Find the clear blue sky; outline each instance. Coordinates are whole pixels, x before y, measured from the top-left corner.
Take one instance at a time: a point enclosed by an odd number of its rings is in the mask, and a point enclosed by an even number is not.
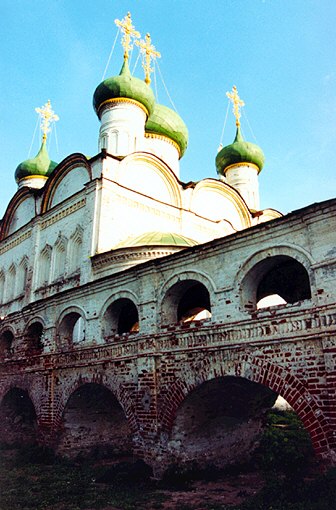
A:
[[[226,92],[235,84],[246,105],[242,123],[245,138],[260,145],[266,156],[265,166],[260,176],[261,205],[286,212],[336,196],[335,158],[336,134],[336,0],[85,0],[1,0],[1,33],[0,130],[2,187],[0,197],[0,217],[16,189],[14,174],[17,165],[27,157],[37,119],[34,107],[41,106],[49,99],[61,120],[57,123],[58,151],[52,136],[49,152],[52,159],[59,161],[73,152],[96,155],[99,122],[92,108],[92,94],[101,80],[116,33],[114,18],[122,19],[130,9],[135,27],[144,35],[150,31],[153,43],[162,55],[159,64],[170,95],[189,130],[189,147],[181,162],[181,176],[184,181],[216,176],[214,161],[219,143],[227,108]],[[107,76],[118,74],[122,63],[122,51],[119,39],[108,70]],[[231,143],[235,133],[234,118],[230,112],[224,134],[224,145]],[[171,105],[158,77],[159,102]],[[36,136],[31,156],[35,156],[40,142]],[[139,63],[134,74],[142,78],[142,69]]]

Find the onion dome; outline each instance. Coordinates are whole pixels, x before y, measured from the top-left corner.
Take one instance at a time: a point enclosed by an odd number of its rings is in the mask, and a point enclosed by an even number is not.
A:
[[[34,158],[26,160],[19,164],[15,172],[15,179],[17,183],[26,178],[33,177],[38,177],[47,178],[52,172],[58,163],[50,160],[46,146],[46,140],[43,136],[42,144],[40,149],[38,153]]]
[[[264,154],[260,147],[255,144],[249,142],[245,142],[241,134],[239,126],[238,126],[234,142],[230,145],[223,147],[218,153],[216,157],[216,166],[218,174],[225,175],[227,168],[233,165],[238,165],[241,163],[250,163],[258,167],[258,174],[264,166]]]
[[[129,99],[137,102],[144,107],[144,108],[149,116],[152,112],[154,107],[155,100],[153,92],[149,86],[142,80],[132,76],[129,67],[127,58],[125,59],[121,70],[118,76],[111,77],[103,81],[95,90],[93,98],[93,105],[98,117],[101,107],[106,103],[121,98]]]
[[[139,236],[135,237],[128,238],[117,245],[113,249],[117,249],[129,247],[152,246],[173,246],[178,247],[185,248],[197,245],[198,243],[191,239],[180,234],[173,233],[167,232],[153,231],[151,232],[147,232]]]
[[[180,157],[182,157],[187,147],[188,141],[188,130],[182,118],[173,110],[163,105],[155,103],[153,112],[148,119],[145,126],[145,132],[150,133],[168,138],[177,144],[179,149]]]

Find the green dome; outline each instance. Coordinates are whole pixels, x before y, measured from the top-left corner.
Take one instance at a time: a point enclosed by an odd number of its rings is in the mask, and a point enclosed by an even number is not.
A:
[[[226,168],[232,165],[242,163],[252,163],[258,167],[260,172],[264,164],[264,154],[260,147],[252,143],[244,141],[238,126],[237,128],[236,137],[232,144],[222,148],[218,153],[216,157],[216,166],[218,174],[225,174]]]
[[[180,149],[180,157],[182,157],[187,147],[188,141],[188,129],[180,116],[173,110],[161,104],[155,104],[153,113],[149,117],[145,126],[145,130],[146,132],[165,136],[177,143]]]
[[[132,76],[129,68],[128,61],[125,60],[119,75],[104,80],[95,90],[93,98],[93,105],[96,112],[99,116],[99,109],[102,104],[109,99],[126,98],[134,100],[142,104],[146,109],[150,115],[153,111],[155,100],[153,92],[149,86],[143,81]]]
[[[46,140],[43,140],[41,147],[38,153],[34,158],[26,160],[17,166],[15,173],[15,179],[17,183],[22,179],[28,177],[35,176],[48,177],[57,165],[57,163],[50,160],[47,150],[46,145]]]
[[[118,244],[114,249],[117,249],[129,247],[152,246],[167,246],[188,247],[197,245],[198,243],[195,241],[182,235],[173,233],[165,232],[153,231],[151,232],[147,232],[137,237],[127,239]]]

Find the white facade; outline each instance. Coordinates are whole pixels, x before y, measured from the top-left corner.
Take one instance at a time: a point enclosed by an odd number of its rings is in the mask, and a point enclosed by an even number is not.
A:
[[[146,114],[144,108],[132,100],[123,99],[109,102],[102,107],[99,140],[100,153],[88,161],[85,156],[72,155],[59,164],[39,191],[33,181],[25,181],[10,202],[1,224],[0,265],[0,289],[1,317],[18,310],[29,303],[69,288],[86,284],[98,277],[122,270],[151,258],[166,255],[182,248],[177,246],[135,249],[130,241],[143,233],[156,231],[184,236],[200,244],[245,229],[253,225],[280,216],[276,211],[268,210],[255,215],[253,210],[258,209],[257,174],[254,168],[243,166],[229,170],[226,183],[218,179],[210,178],[186,186],[179,181],[179,151],[176,143],[166,137],[145,134]],[[93,264],[93,257],[106,253],[105,262]]]

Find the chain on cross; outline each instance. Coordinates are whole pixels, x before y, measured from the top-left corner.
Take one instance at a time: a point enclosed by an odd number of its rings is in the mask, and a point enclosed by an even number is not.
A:
[[[239,127],[240,125],[240,120],[239,120],[241,116],[240,110],[245,104],[243,100],[241,100],[238,94],[237,87],[233,86],[232,92],[227,92],[226,94],[230,101],[232,102],[233,106],[233,112],[236,119],[236,126]]]
[[[122,20],[115,19],[115,23],[121,30],[123,32],[122,45],[124,49],[124,58],[126,61],[129,57],[129,54],[132,49],[133,45],[133,39],[137,39],[140,38],[140,32],[136,31],[132,23],[130,11]]]
[[[51,127],[50,127],[52,123],[58,121],[59,119],[58,115],[56,115],[52,109],[51,104],[49,99],[46,104],[43,106],[39,108],[35,108],[35,111],[39,114],[40,118],[40,128],[43,134],[43,140],[46,140],[47,136],[47,132],[48,134],[51,130]]]
[[[155,48],[151,43],[151,38],[148,32],[145,37],[145,42],[144,40],[136,41],[136,45],[140,47],[141,52],[143,56],[142,65],[145,72],[145,81],[148,86],[151,82],[150,75],[154,70],[151,66],[151,61],[161,57],[161,55]]]

